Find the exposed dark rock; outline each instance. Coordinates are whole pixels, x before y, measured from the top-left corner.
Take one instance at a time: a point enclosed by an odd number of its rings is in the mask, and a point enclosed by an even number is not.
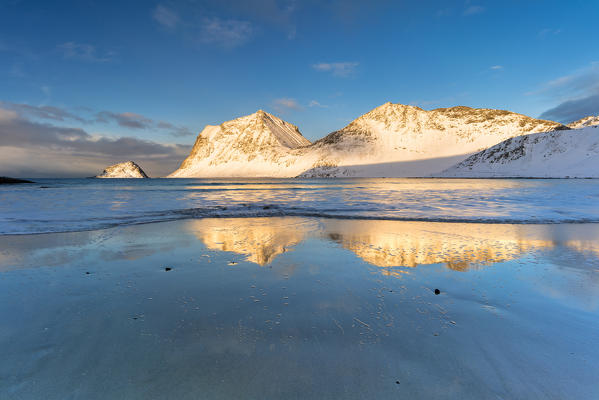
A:
[[[6,177],[0,177],[0,184],[12,184],[31,183],[36,183],[28,180],[14,178]]]

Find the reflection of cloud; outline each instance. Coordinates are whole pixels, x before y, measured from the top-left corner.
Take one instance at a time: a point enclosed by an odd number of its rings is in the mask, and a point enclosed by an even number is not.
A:
[[[188,221],[185,227],[194,233],[209,249],[233,252],[247,256],[247,260],[260,265],[265,265],[270,263],[279,255],[284,253],[302,241],[308,233],[316,230],[317,224],[314,220],[286,217],[288,218],[240,218],[218,219],[207,219]]]

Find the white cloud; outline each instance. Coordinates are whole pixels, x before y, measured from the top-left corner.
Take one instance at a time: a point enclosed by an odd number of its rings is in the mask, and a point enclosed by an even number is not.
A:
[[[0,169],[8,175],[23,176],[57,175],[82,176],[94,175],[107,165],[120,161],[131,159],[144,163],[153,162],[154,174],[163,175],[174,170],[185,156],[189,154],[190,146],[159,143],[134,137],[113,137],[93,135],[80,128],[38,122],[21,115],[17,111],[0,107]],[[81,161],[89,163],[88,167],[82,169]],[[45,109],[46,111],[54,113],[59,111]],[[45,158],[39,158],[40,153]]]
[[[557,35],[561,33],[563,31],[560,29],[546,28],[539,31],[538,35],[540,38],[544,38],[550,35]]]
[[[171,29],[175,27],[179,24],[180,20],[179,16],[175,11],[168,8],[162,5],[157,5],[153,13],[153,17],[157,22],[163,26]]]
[[[158,121],[140,114],[129,112],[120,112],[102,111],[94,113],[91,118],[80,115],[66,109],[58,107],[45,105],[41,106],[36,106],[27,104],[13,103],[0,101],[0,111],[8,112],[12,112],[21,119],[27,120],[66,121],[76,121],[83,124],[99,123],[100,124],[115,124],[121,127],[134,130],[160,131],[176,137],[188,136],[194,134],[192,130],[185,126],[171,123],[162,120]],[[90,113],[94,111],[87,108],[86,113]]]
[[[324,105],[315,100],[311,100],[308,105],[308,107],[313,107],[326,108],[330,107],[328,105]]]
[[[22,65],[21,63],[14,63],[11,68],[9,72],[10,75],[14,77],[21,78],[26,76],[26,75],[23,70]]]
[[[300,110],[303,108],[295,99],[291,98],[278,98],[273,101],[273,107],[276,111],[280,113],[284,113],[291,110]]]
[[[221,45],[225,47],[235,47],[243,44],[248,41],[253,33],[253,28],[250,22],[230,19],[226,20],[214,17],[216,18],[207,18],[203,19],[200,32],[200,40],[205,43],[212,43]]]
[[[589,66],[579,69],[568,75],[563,76],[546,83],[542,89],[529,94],[541,94],[553,98],[559,104],[541,114],[541,118],[556,120],[562,122],[570,122],[584,117],[590,115],[599,115],[599,62],[593,62]]]
[[[493,65],[495,66],[491,66],[490,69],[493,70],[502,70],[504,67],[500,65]]]
[[[482,13],[485,9],[484,7],[476,5],[471,5],[464,10],[463,14],[464,16],[468,16]]]
[[[322,63],[313,64],[312,68],[318,71],[331,72],[334,76],[341,77],[348,77],[354,74],[356,69],[359,64],[358,62],[342,62],[326,63],[322,62]]]
[[[5,122],[11,121],[17,118],[18,116],[16,112],[12,110],[8,110],[6,109],[0,108],[0,123]]]
[[[64,58],[71,59],[76,59],[89,62],[106,62],[110,61],[114,58],[115,54],[113,51],[107,51],[99,54],[95,46],[89,44],[85,44],[73,42],[67,42],[57,46],[63,53]]]

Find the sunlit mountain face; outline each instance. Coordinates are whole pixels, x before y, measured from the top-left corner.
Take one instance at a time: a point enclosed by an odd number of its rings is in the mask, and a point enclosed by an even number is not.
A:
[[[597,226],[573,225],[545,226],[523,225],[419,222],[327,219],[318,221],[312,219],[288,218],[242,218],[193,220],[186,223],[186,227],[209,249],[231,252],[244,255],[248,261],[261,265],[272,263],[279,255],[291,250],[306,238],[313,237],[329,240],[350,251],[366,262],[384,269],[383,274],[399,276],[418,265],[443,264],[451,270],[462,271],[519,258],[526,252],[552,249],[560,244],[578,253],[599,257],[599,243],[592,237],[598,237]],[[404,267],[404,269],[392,269],[392,267]]]

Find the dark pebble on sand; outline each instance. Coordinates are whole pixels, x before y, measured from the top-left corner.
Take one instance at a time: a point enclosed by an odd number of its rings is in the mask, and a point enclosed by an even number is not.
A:
[[[88,271],[85,273],[88,275],[91,273]]]
[[[400,384],[400,381],[397,381],[394,383],[399,384]]]
[[[262,207],[264,208],[262,209],[266,209],[264,210],[269,209],[272,207],[270,205],[266,205]]]
[[[435,295],[439,295],[441,293],[439,289],[435,289],[434,291]]]
[[[167,271],[167,272],[172,270],[172,268],[170,267],[165,267],[165,271]]]

